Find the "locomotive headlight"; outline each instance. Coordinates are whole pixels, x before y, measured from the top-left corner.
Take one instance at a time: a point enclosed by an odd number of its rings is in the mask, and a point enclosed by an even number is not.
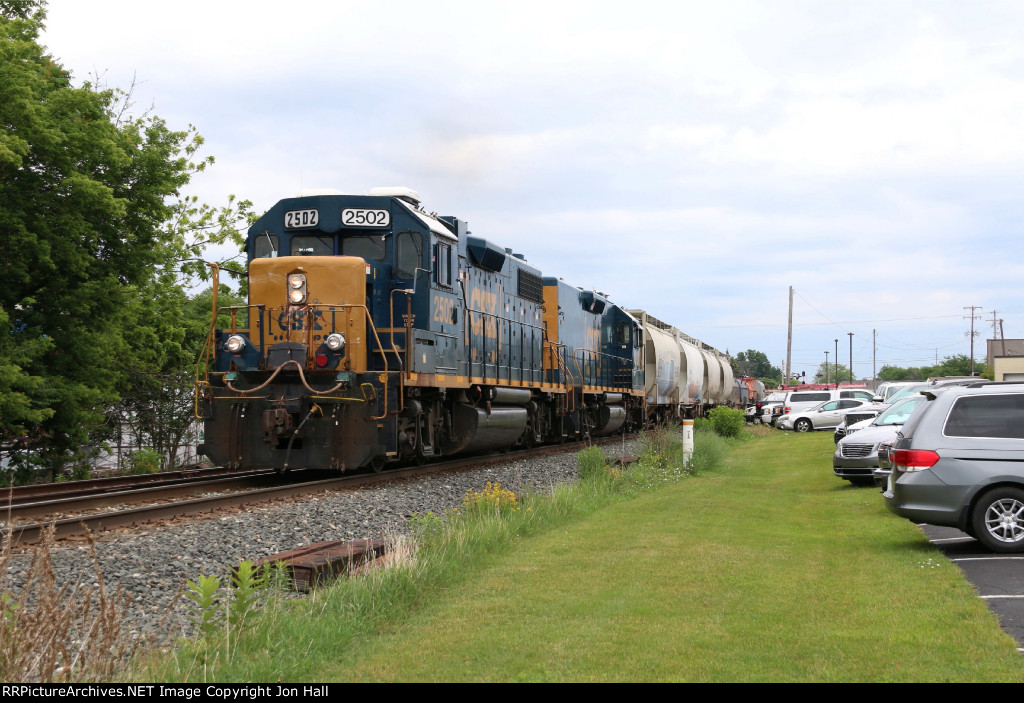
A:
[[[345,338],[343,334],[338,333],[330,334],[325,341],[326,346],[332,351],[338,352],[344,349],[345,345]]]
[[[245,346],[245,338],[240,335],[232,335],[227,340],[224,345],[225,350],[232,353],[236,353],[242,350]]]
[[[287,279],[288,291],[288,299],[291,304],[300,304],[305,302],[307,297],[306,284],[306,277],[302,274],[290,274]]]

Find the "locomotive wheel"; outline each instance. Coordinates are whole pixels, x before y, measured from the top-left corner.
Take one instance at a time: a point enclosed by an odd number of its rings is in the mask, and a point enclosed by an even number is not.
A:
[[[386,461],[385,455],[376,455],[371,461],[370,466],[374,473],[380,473],[384,468]]]

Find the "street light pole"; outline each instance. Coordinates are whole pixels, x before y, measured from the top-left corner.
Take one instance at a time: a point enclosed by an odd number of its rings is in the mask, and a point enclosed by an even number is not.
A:
[[[854,377],[852,365],[852,338],[854,333],[848,332],[849,339],[850,363],[850,380],[852,385],[854,382]]]
[[[838,378],[839,374],[838,367],[838,337],[834,340],[835,342],[835,361],[836,373],[834,377],[836,388],[838,388]]]

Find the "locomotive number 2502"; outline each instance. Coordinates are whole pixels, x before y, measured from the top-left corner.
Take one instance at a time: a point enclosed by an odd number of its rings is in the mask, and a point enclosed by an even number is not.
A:
[[[285,226],[287,228],[315,227],[318,223],[318,210],[314,209],[304,209],[300,210],[289,211],[284,213]]]
[[[372,227],[384,227],[390,225],[390,214],[388,210],[380,209],[363,209],[343,209],[341,215],[343,225],[349,226]]]

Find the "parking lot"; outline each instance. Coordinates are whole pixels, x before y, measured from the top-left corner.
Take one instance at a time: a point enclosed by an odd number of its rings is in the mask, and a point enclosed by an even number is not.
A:
[[[997,554],[987,550],[972,537],[954,528],[920,525],[930,542],[942,551],[963,572],[992,612],[996,615],[1002,628],[1016,640],[1019,651],[1024,652],[1024,561],[1024,555]]]

